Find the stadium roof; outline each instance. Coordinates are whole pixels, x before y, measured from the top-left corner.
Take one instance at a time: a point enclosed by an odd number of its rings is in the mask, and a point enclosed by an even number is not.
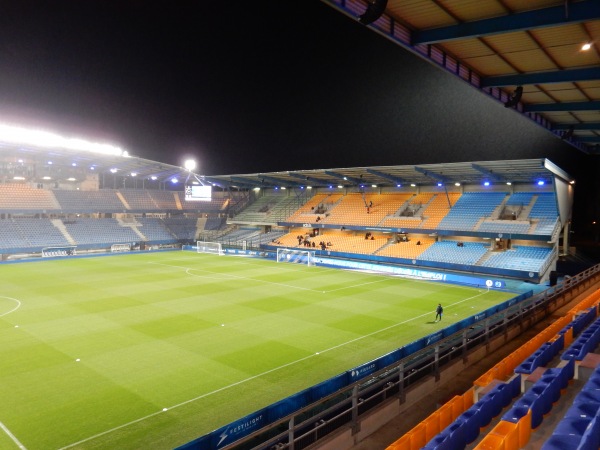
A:
[[[64,178],[71,177],[73,171],[146,179],[154,179],[164,183],[176,178],[181,181],[189,180],[212,184],[224,188],[234,188],[315,187],[341,186],[349,187],[392,186],[416,184],[423,185],[458,183],[464,184],[493,183],[534,183],[540,180],[551,182],[555,175],[568,182],[572,182],[572,177],[547,159],[536,159],[429,164],[301,170],[290,171],[208,176],[190,172],[184,168],[130,155],[117,147],[100,144],[87,143],[79,139],[44,141],[42,145],[34,145],[33,141],[21,142],[10,142],[0,134],[0,161],[14,168],[17,175],[19,165],[36,167],[36,175],[40,176],[48,171],[61,168]]]
[[[262,187],[266,188],[283,187],[326,187],[331,186],[358,187],[411,185],[430,185],[438,183],[447,184],[479,184],[488,181],[492,183],[536,183],[541,180],[548,183],[556,176],[567,182],[574,181],[571,176],[547,159],[528,159],[522,160],[470,162],[414,165],[343,168],[229,175],[217,176],[202,176],[201,179],[224,188],[229,187],[249,188]]]
[[[155,176],[157,181],[165,182],[173,178],[186,178],[190,172],[185,168],[133,156],[118,148],[100,144],[91,144],[98,147],[87,148],[83,145],[78,145],[86,142],[79,139],[66,140],[76,144],[71,147],[67,147],[64,142],[59,141],[54,144],[47,140],[43,145],[39,145],[29,142],[12,142],[3,135],[0,128],[0,160],[13,164],[17,167],[22,161],[28,165],[35,164],[38,168],[45,167],[69,167],[96,173],[104,173],[150,179]]]
[[[575,147],[587,153],[600,154],[600,43],[600,2],[596,0],[479,0],[475,1],[435,0],[370,0],[371,10],[385,7],[383,15],[368,26],[392,41],[453,74],[505,104],[513,96],[515,100],[515,109]],[[322,0],[340,11],[356,19],[368,12],[367,2],[360,0]],[[518,87],[522,87],[522,95],[518,98]],[[587,50],[582,49],[584,44],[590,45]]]

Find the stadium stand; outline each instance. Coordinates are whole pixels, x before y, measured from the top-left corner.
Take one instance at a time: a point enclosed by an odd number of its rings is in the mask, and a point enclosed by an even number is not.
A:
[[[537,220],[537,225],[534,230],[535,234],[551,235],[557,222],[558,213],[557,209],[556,198],[553,193],[539,193],[537,196],[529,214],[529,217]]]
[[[600,304],[600,291],[596,290],[572,308],[568,312],[486,372],[461,396],[454,397],[404,435],[388,446],[387,450],[405,450],[422,449],[435,450],[470,448],[481,450],[500,450],[525,448],[533,435],[540,433],[541,425],[553,427],[553,433],[540,447],[545,450],[582,449],[597,449],[600,444],[600,395],[600,359],[593,364],[587,375],[581,375],[585,354],[597,349],[600,342],[600,321],[597,317]],[[553,410],[561,410],[561,401],[567,390],[578,390],[575,399],[560,422],[546,420]],[[584,380],[578,384],[573,383],[578,380]]]
[[[64,212],[83,213],[106,212],[124,212],[127,208],[117,195],[118,191],[114,190],[81,191],[71,190],[54,190],[53,193],[58,201],[60,210]]]
[[[0,184],[0,210],[11,211],[15,211],[24,210],[29,211],[52,210],[56,210],[60,208],[59,204],[51,191],[42,189],[36,189],[24,184]]]
[[[456,241],[448,240],[435,243],[429,247],[420,255],[420,259],[455,264],[470,265],[474,265],[486,254],[487,248],[481,243]]]
[[[491,215],[494,210],[500,205],[507,195],[507,192],[467,192],[460,197],[449,212],[440,222],[436,228],[440,230],[458,230],[469,231],[473,230],[480,220]]]
[[[552,254],[552,248],[545,247],[523,246],[514,246],[512,249],[501,252],[493,253],[488,259],[480,264],[486,267],[501,268],[528,271],[539,271],[547,261]]]
[[[140,233],[142,233],[146,241],[150,241],[159,243],[162,242],[173,242],[177,237],[172,234],[162,219],[152,218],[138,218],[136,227]]]
[[[181,218],[174,217],[162,219],[165,226],[174,237],[180,240],[186,240],[188,241],[195,240],[198,235],[198,230],[197,225],[198,219],[194,218]],[[215,218],[213,227],[217,223],[222,223],[222,219]],[[204,225],[207,226],[210,219],[207,219]],[[212,229],[211,227],[206,229]]]
[[[88,245],[97,244],[110,245],[116,243],[131,243],[140,241],[141,237],[133,231],[131,227],[120,226],[118,222],[114,219],[103,219],[80,218],[65,223],[66,228],[71,236],[74,238],[78,245]]]

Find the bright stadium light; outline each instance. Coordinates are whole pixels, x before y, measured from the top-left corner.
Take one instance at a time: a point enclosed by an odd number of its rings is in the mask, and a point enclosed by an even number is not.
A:
[[[173,184],[177,184],[178,183],[178,179],[175,177],[174,177],[170,180]]]
[[[191,172],[192,171],[196,168],[196,161],[192,159],[189,159],[185,161],[184,166],[187,170]]]
[[[116,168],[112,168],[111,167],[110,172],[114,174],[116,173],[118,169]]]
[[[0,142],[22,145],[29,145],[44,148],[56,148],[68,150],[83,151],[118,156],[123,156],[123,151],[121,148],[107,144],[95,143],[77,138],[68,138],[46,131],[29,129],[7,125],[0,124]]]

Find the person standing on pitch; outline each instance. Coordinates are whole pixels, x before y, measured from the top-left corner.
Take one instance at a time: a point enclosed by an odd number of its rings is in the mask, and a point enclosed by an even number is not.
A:
[[[443,308],[440,303],[438,305],[436,309],[436,313],[435,322],[437,322],[439,317],[439,321],[441,321],[443,312]]]

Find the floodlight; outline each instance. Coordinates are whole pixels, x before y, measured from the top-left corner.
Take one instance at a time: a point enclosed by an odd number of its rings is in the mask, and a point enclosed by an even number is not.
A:
[[[401,184],[397,184],[397,187],[400,188],[401,186]]]
[[[172,183],[174,184],[178,183],[178,179],[175,177],[174,176],[171,180]]]
[[[281,187],[281,190],[286,190],[286,187]]]
[[[582,51],[587,51],[591,49],[592,45],[590,42],[587,42],[583,44],[581,48]]]
[[[157,176],[152,176],[149,178],[153,181],[156,181],[157,180]]]
[[[25,180],[25,178],[21,176],[15,176],[14,175],[13,180],[17,180],[22,181],[20,180]]]
[[[511,186],[512,184],[512,182],[508,181],[507,180],[506,185]]]
[[[70,181],[76,181],[76,179],[72,177],[71,177],[66,180]]]
[[[373,188],[377,188],[377,186],[378,185],[374,184],[370,186]]]
[[[416,187],[416,184],[415,183],[411,183],[410,186],[412,187]]]
[[[459,182],[455,182],[454,185],[458,187],[462,184]]]
[[[340,189],[341,189],[344,187],[341,185],[336,186]]]
[[[41,179],[46,180],[51,180],[51,177],[47,176],[45,176]]]
[[[78,166],[77,165],[74,161],[71,165],[74,167]]]
[[[437,185],[438,187],[442,187],[444,185],[440,182],[438,182]]]
[[[537,183],[538,186],[542,186],[546,183],[542,180],[538,180]]]
[[[48,165],[52,165],[54,163],[52,161],[48,161],[47,163]]]
[[[131,174],[130,174],[132,177],[136,177],[137,175],[137,173],[135,172],[131,172]]]
[[[189,159],[185,161],[184,166],[187,170],[191,172],[192,171],[196,168],[196,161],[191,159]]]
[[[59,148],[71,150],[92,152],[118,156],[126,156],[120,148],[111,145],[105,144],[94,143],[77,138],[68,138],[47,131],[28,129],[0,124],[0,141],[7,143],[12,143],[22,145],[30,145],[43,148]]]
[[[488,186],[490,186],[490,182],[488,181],[484,181],[483,185],[487,187]]]
[[[112,168],[111,167],[110,172],[114,174],[115,173],[116,173],[118,169],[116,168]]]

